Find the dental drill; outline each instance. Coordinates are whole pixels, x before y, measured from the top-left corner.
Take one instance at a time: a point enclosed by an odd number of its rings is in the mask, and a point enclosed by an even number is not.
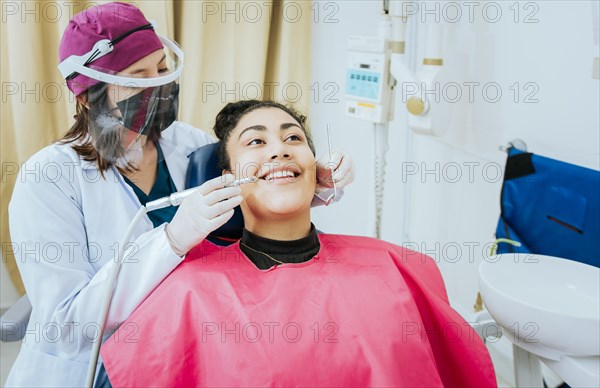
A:
[[[174,193],[167,197],[164,197],[154,201],[149,202],[144,206],[140,207],[130,224],[123,240],[119,246],[118,255],[113,270],[110,275],[108,286],[108,291],[104,298],[100,309],[99,322],[99,336],[94,342],[90,356],[90,363],[86,383],[87,387],[92,388],[95,379],[96,371],[100,348],[105,327],[112,298],[123,259],[124,254],[135,228],[138,223],[148,212],[167,207],[180,205],[184,199],[188,197],[197,191],[200,187],[195,187],[183,191]],[[249,183],[254,183],[259,179],[255,176],[237,180],[224,187],[233,187]]]
[[[171,206],[179,206],[183,201],[186,198],[195,192],[198,188],[193,188],[182,191],[174,193],[167,197],[160,198],[160,199],[149,202],[145,205],[147,212]],[[255,176],[238,180],[237,180],[224,187],[235,187],[243,184],[256,182],[258,178]]]

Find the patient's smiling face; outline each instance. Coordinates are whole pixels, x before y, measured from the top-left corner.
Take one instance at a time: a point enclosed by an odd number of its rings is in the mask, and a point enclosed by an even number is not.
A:
[[[316,161],[307,141],[307,136],[301,126],[290,114],[276,107],[267,107],[254,110],[244,115],[232,131],[227,142],[227,152],[229,156],[231,171],[237,179],[255,176],[259,178],[257,182],[241,186],[244,199],[241,205],[245,218],[251,214],[258,219],[275,217],[280,218],[295,215],[309,210],[316,186]]]

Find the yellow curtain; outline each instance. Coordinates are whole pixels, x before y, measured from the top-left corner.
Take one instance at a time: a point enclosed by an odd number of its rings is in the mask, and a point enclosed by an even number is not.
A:
[[[226,102],[249,98],[272,99],[292,105],[307,113],[309,101],[311,18],[311,1],[294,1],[266,0],[258,2],[238,1],[132,1],[148,18],[157,21],[159,33],[175,39],[185,51],[185,66],[181,83],[179,119],[211,133],[215,115]],[[0,44],[2,97],[0,145],[1,178],[0,201],[0,233],[3,261],[11,278],[20,292],[24,291],[14,260],[13,249],[20,249],[10,243],[7,209],[19,166],[38,150],[60,138],[73,122],[75,100],[66,87],[57,68],[59,41],[72,15],[102,2],[44,1],[25,1],[21,2],[3,2]]]
[[[310,1],[275,1],[262,2],[238,1],[190,1],[176,2],[175,13],[175,36],[186,52],[186,68],[182,82],[182,120],[196,124],[208,131],[213,127],[215,115],[226,102],[242,99],[273,99],[293,105],[306,113],[309,103],[309,81],[311,25]],[[302,90],[297,93],[291,92],[299,86]],[[298,93],[302,96],[296,99]]]

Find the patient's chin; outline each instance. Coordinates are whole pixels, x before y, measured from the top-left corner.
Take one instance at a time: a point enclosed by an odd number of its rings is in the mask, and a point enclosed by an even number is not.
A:
[[[267,218],[271,216],[283,217],[287,215],[293,216],[303,211],[310,211],[310,204],[313,197],[301,191],[295,191],[297,192],[283,193],[273,193],[270,195],[256,196],[250,200],[246,199],[246,204],[254,214],[258,215],[262,218]]]
[[[265,203],[265,208],[269,210],[269,212],[280,215],[290,214],[294,214],[303,209],[310,206],[310,201],[307,202],[301,195],[287,194],[281,194],[279,195],[275,195],[269,198],[267,203]]]

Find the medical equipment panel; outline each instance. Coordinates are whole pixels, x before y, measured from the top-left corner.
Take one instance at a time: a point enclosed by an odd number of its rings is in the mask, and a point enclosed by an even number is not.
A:
[[[388,87],[389,73],[389,55],[385,38],[380,37],[362,36],[351,36],[348,40],[348,59],[346,73],[346,112],[349,116],[367,120],[377,123],[387,122],[389,111],[390,88]]]

